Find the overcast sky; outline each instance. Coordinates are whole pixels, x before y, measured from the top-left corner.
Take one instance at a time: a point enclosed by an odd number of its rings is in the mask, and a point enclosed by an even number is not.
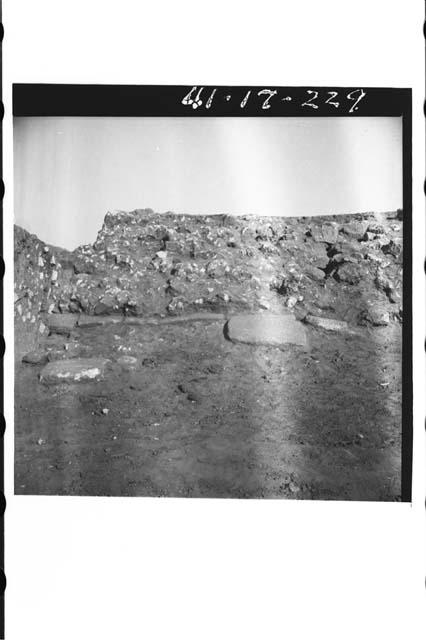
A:
[[[47,242],[72,249],[81,244],[93,242],[107,211],[150,207],[159,212],[170,210],[178,213],[201,214],[221,213],[296,216],[394,210],[402,206],[402,123],[400,118],[145,118],[27,117],[14,120],[15,222]]]

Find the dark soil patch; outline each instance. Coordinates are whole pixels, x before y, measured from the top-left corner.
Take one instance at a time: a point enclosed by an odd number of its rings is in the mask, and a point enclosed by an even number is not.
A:
[[[397,322],[382,328],[363,328],[358,335],[332,334],[307,326],[309,349],[293,346],[283,349],[229,343],[223,336],[223,321],[143,326],[114,325],[80,329],[63,343],[76,342],[96,357],[110,358],[113,363],[103,382],[68,385],[44,386],[37,380],[42,366],[17,362],[15,396],[15,490],[17,494],[277,498],[360,500],[400,500],[401,453],[401,327]],[[125,371],[116,362],[123,354],[138,358],[138,368]]]

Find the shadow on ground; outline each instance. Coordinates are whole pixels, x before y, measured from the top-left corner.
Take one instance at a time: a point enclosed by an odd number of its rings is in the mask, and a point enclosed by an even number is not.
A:
[[[16,363],[15,491],[19,494],[105,495],[366,500],[398,500],[400,495],[401,429],[401,325],[372,329],[362,328],[354,335],[330,333],[307,325],[308,348],[289,346],[283,349],[232,343],[225,338],[223,321],[156,326],[119,325],[79,329],[71,335],[93,355],[111,358],[112,363],[103,382],[45,386],[37,380],[41,366]],[[115,363],[119,354],[131,354],[139,360],[136,370],[124,370]]]

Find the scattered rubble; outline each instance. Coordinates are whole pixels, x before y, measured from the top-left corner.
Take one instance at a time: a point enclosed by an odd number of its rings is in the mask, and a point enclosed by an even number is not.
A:
[[[298,319],[310,315],[362,325],[379,326],[402,321],[402,214],[393,212],[297,218],[266,218],[254,216],[189,216],[170,213],[156,214],[151,209],[138,209],[134,211],[108,213],[94,243],[78,247],[72,252],[48,245],[19,227],[15,227],[15,324],[18,349],[21,355],[36,349],[47,333],[68,336],[78,327],[100,326],[106,323],[133,319],[170,318],[199,313],[233,314],[266,311],[275,314],[291,311]],[[372,305],[380,307],[380,311],[372,312]]]
[[[68,252],[46,244],[18,227],[15,232],[15,325],[16,347],[15,410],[15,488],[24,494],[134,495],[212,497],[273,497],[321,499],[400,500],[401,402],[402,234],[401,214],[366,214],[297,218],[161,215],[145,210],[108,214],[94,244]]]

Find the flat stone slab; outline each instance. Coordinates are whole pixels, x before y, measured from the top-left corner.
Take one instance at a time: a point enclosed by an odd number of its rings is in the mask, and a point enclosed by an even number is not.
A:
[[[102,379],[109,360],[102,358],[73,358],[73,359],[54,361],[46,365],[42,370],[40,374],[40,382],[47,385],[65,383],[92,382]]]
[[[114,324],[118,324],[123,322],[123,315],[107,316],[97,316],[83,315],[83,314],[79,316],[78,323],[78,327],[85,328]]]
[[[47,364],[48,358],[47,353],[43,351],[33,351],[28,353],[23,356],[22,361],[24,363],[35,365]]]
[[[338,320],[311,315],[307,315],[305,318],[305,322],[313,326],[323,329],[327,331],[339,332],[352,333],[356,332],[352,329],[351,329],[347,322]]]
[[[277,315],[275,314],[264,313],[262,314],[242,314],[231,317],[225,326],[225,334],[232,342],[279,347],[290,344],[303,346],[307,345],[305,329],[302,323],[296,320],[295,316],[288,314]]]
[[[225,319],[225,315],[221,313],[201,312],[199,313],[188,314],[180,316],[173,316],[156,318],[154,317],[135,317],[129,316],[124,319],[124,323],[131,326],[152,326],[150,325],[159,326],[169,324],[183,324],[193,322],[223,322]]]
[[[69,335],[76,325],[78,319],[78,315],[74,314],[52,314],[47,318],[47,323],[50,333],[53,333],[65,335]]]

